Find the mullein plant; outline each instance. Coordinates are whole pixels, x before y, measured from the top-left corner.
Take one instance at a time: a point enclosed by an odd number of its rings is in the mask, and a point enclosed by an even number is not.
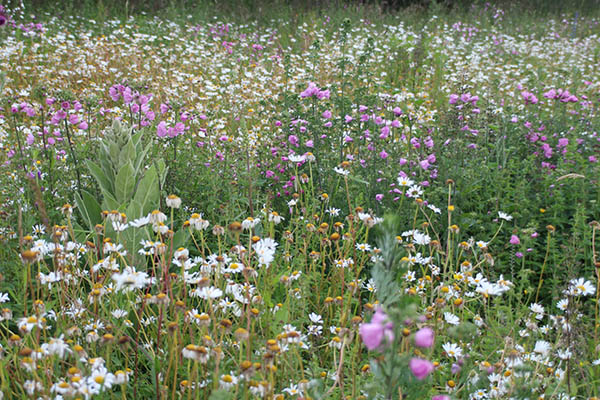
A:
[[[75,202],[85,224],[88,232],[101,231],[110,237],[121,236],[125,245],[130,251],[130,257],[135,257],[135,252],[131,251],[142,237],[136,237],[134,230],[127,230],[128,224],[127,219],[135,220],[143,217],[159,207],[160,199],[160,189],[163,184],[167,169],[163,160],[159,159],[146,166],[146,156],[152,143],[143,144],[143,138],[144,130],[136,131],[115,119],[111,128],[105,131],[97,161],[87,160],[86,164],[90,173],[94,178],[100,189],[102,199],[99,203],[92,194],[85,190],[75,194]],[[104,218],[109,215],[118,216],[118,218]],[[183,231],[179,233],[178,238],[186,235]]]

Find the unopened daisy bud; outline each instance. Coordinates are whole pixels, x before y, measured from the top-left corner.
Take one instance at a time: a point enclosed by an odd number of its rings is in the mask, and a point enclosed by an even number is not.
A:
[[[181,204],[181,199],[177,196],[173,194],[172,194],[168,196],[167,195],[166,202],[167,207],[174,208],[180,208]]]

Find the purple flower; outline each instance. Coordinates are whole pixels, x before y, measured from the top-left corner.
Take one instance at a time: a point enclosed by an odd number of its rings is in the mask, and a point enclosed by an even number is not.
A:
[[[158,124],[157,129],[157,136],[159,137],[163,137],[167,136],[167,131],[166,122],[164,121],[162,121]]]
[[[516,245],[520,244],[520,240],[518,236],[513,234],[510,239],[510,244]]]
[[[416,332],[414,339],[416,346],[421,347],[428,348],[432,346],[434,342],[434,333],[432,329],[428,327],[425,327]]]
[[[434,367],[430,361],[418,358],[412,358],[409,363],[409,366],[414,376],[419,380],[423,380],[433,371]]]
[[[456,374],[461,371],[461,366],[458,364],[457,363],[453,363],[451,367],[451,370],[452,374]]]
[[[299,147],[299,141],[297,136],[295,135],[290,135],[288,138],[289,143],[294,146],[297,147]]]
[[[360,325],[359,332],[363,342],[368,349],[371,350],[378,348],[382,343],[384,337],[388,343],[394,340],[393,325],[391,322],[387,322],[388,318],[386,314],[379,308],[378,308],[372,318],[370,323],[364,323]]]
[[[305,98],[309,97],[316,96],[318,95],[320,91],[318,87],[312,82],[310,82],[308,86],[304,91],[300,93],[300,98]]]
[[[447,395],[436,395],[438,396],[433,396],[431,400],[450,400],[450,397]]]
[[[521,95],[525,101],[525,105],[530,104],[536,104],[538,103],[538,99],[537,98],[533,93],[527,91],[523,91],[522,90]]]

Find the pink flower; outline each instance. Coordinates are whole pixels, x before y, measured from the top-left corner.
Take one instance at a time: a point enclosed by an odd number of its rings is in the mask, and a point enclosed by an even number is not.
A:
[[[544,93],[543,96],[546,98],[551,99],[555,99],[557,94],[555,89],[550,89],[550,90]]]
[[[412,358],[409,363],[409,366],[414,376],[419,380],[423,380],[433,371],[434,367],[430,361],[418,358]]]
[[[416,332],[414,339],[416,346],[421,347],[428,348],[432,346],[434,342],[434,333],[432,329],[428,327],[425,327]]]
[[[385,322],[389,320],[387,316],[379,307],[372,318],[370,323],[364,323],[360,325],[359,332],[363,342],[368,349],[371,350],[378,348],[382,343],[384,337],[388,343],[394,341],[393,324],[390,322]]]
[[[158,124],[157,129],[157,136],[159,137],[163,137],[167,136],[167,131],[166,122],[164,121],[162,121]]]
[[[450,397],[447,395],[436,395],[438,396],[433,396],[431,400],[450,400]]]
[[[518,236],[513,234],[510,239],[510,244],[516,245],[520,244],[520,240]]]
[[[300,93],[300,98],[305,98],[314,96],[318,95],[320,91],[318,87],[312,82],[310,82],[308,86],[304,91]]]
[[[538,99],[537,98],[533,93],[527,91],[523,91],[522,90],[521,95],[525,101],[525,105],[530,104],[536,104],[538,103]]]

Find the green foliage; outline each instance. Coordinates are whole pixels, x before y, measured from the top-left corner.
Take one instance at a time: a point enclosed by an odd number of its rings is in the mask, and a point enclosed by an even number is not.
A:
[[[110,128],[105,132],[96,162],[91,160],[86,161],[87,167],[100,189],[101,197],[100,203],[92,194],[85,190],[74,194],[77,207],[86,226],[89,231],[94,231],[96,224],[103,225],[102,211],[117,211],[126,215],[131,220],[145,216],[153,210],[158,209],[160,204],[160,188],[164,180],[167,168],[161,158],[146,168],[146,157],[152,143],[143,144],[144,130],[136,132],[131,128],[127,128],[120,122],[115,120]],[[127,249],[132,249],[135,244],[135,234],[129,230],[122,233]],[[115,235],[111,225],[107,224],[105,228],[110,237]]]

